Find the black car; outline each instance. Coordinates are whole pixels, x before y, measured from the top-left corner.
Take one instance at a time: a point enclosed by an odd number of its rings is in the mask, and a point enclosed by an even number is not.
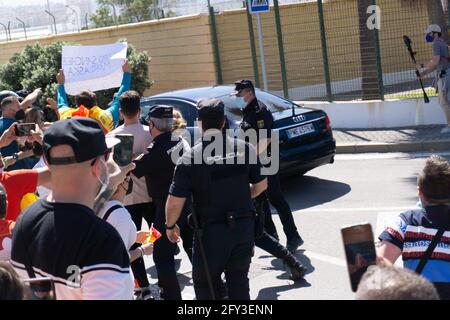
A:
[[[303,174],[312,169],[325,164],[333,163],[336,149],[336,143],[333,136],[329,118],[324,111],[303,107],[271,93],[256,89],[256,97],[271,110],[274,120],[274,130],[279,130],[280,146],[280,171],[283,175],[288,174]],[[242,112],[235,104],[235,98],[230,95],[234,90],[234,86],[215,86],[174,91],[140,99],[142,115],[146,115],[153,106],[159,104],[170,105],[179,110],[182,114],[187,123],[188,129],[193,130],[197,116],[197,102],[203,98],[218,98],[224,102],[226,115],[231,129],[238,127],[242,117]]]

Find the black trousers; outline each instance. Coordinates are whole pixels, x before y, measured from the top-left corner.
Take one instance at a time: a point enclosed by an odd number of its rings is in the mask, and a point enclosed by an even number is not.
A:
[[[221,280],[221,274],[225,272],[226,286],[229,299],[234,300],[250,300],[248,273],[252,256],[254,252],[254,233],[255,223],[253,218],[245,218],[237,221],[235,229],[230,229],[227,224],[221,223],[206,225],[203,229],[203,235],[201,239],[204,247],[207,262],[216,298],[224,297],[224,289]],[[193,258],[193,281],[197,300],[211,300],[212,298],[206,274],[204,261],[200,249],[199,240],[196,235],[194,243]]]
[[[263,209],[265,213],[265,228],[268,233],[272,235],[276,233],[276,229],[272,219],[271,214],[269,202],[274,206],[278,213],[282,224],[284,232],[288,240],[299,236],[293,217],[292,212],[289,205],[285,199],[281,189],[279,178],[278,174],[274,175],[267,176],[268,180],[267,198],[263,203]]]
[[[155,217],[155,205],[151,202],[149,203],[144,203],[126,206],[126,208],[129,212],[133,221],[135,224],[138,231],[140,231],[142,226],[142,219],[145,219],[149,227],[154,223]],[[136,280],[141,288],[148,287],[149,285],[147,275],[143,258],[139,258],[134,261],[131,264],[132,271]],[[140,244],[136,243],[130,248],[133,250],[140,246]]]
[[[154,225],[157,230],[161,232],[162,236],[154,243],[153,257],[158,277],[158,286],[162,289],[161,296],[166,300],[180,300],[182,299],[180,286],[177,277],[175,266],[175,260],[174,256],[176,247],[177,245],[169,241],[166,235],[165,222],[165,207],[166,199],[153,199],[156,207],[155,221]],[[189,203],[187,202],[177,223],[180,228],[181,235],[183,242],[183,246],[190,260],[192,261],[192,256],[193,234],[192,230],[187,224],[187,215],[189,211]]]

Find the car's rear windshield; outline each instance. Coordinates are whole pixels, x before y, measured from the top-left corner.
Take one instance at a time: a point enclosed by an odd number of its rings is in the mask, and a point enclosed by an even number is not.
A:
[[[256,95],[259,100],[265,104],[272,113],[292,108],[292,102],[289,101],[275,95],[265,92],[257,90]],[[235,97],[227,95],[225,96],[217,97],[224,102],[226,109],[227,116],[232,120],[236,121],[240,121],[242,118],[242,113],[240,109],[236,105],[235,101]]]

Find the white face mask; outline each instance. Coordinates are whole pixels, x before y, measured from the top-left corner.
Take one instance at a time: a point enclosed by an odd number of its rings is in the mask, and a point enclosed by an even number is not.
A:
[[[240,97],[236,96],[235,100],[237,107],[241,109],[245,107],[246,107],[247,103],[244,98],[245,97]]]
[[[94,205],[94,210],[98,215],[99,210],[103,205],[104,201],[107,201],[111,195],[111,191],[109,190],[108,189],[109,179],[108,168],[106,163],[103,158],[102,156],[100,159],[103,168],[102,173],[103,177],[96,176],[100,183],[99,191],[98,192],[95,198]]]

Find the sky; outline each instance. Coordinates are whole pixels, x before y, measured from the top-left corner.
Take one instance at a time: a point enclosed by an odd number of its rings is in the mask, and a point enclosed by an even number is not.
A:
[[[29,5],[47,5],[47,0],[0,0],[0,5],[4,5],[11,6],[16,7],[14,6]],[[65,0],[49,0],[51,6],[52,3],[65,3]]]

